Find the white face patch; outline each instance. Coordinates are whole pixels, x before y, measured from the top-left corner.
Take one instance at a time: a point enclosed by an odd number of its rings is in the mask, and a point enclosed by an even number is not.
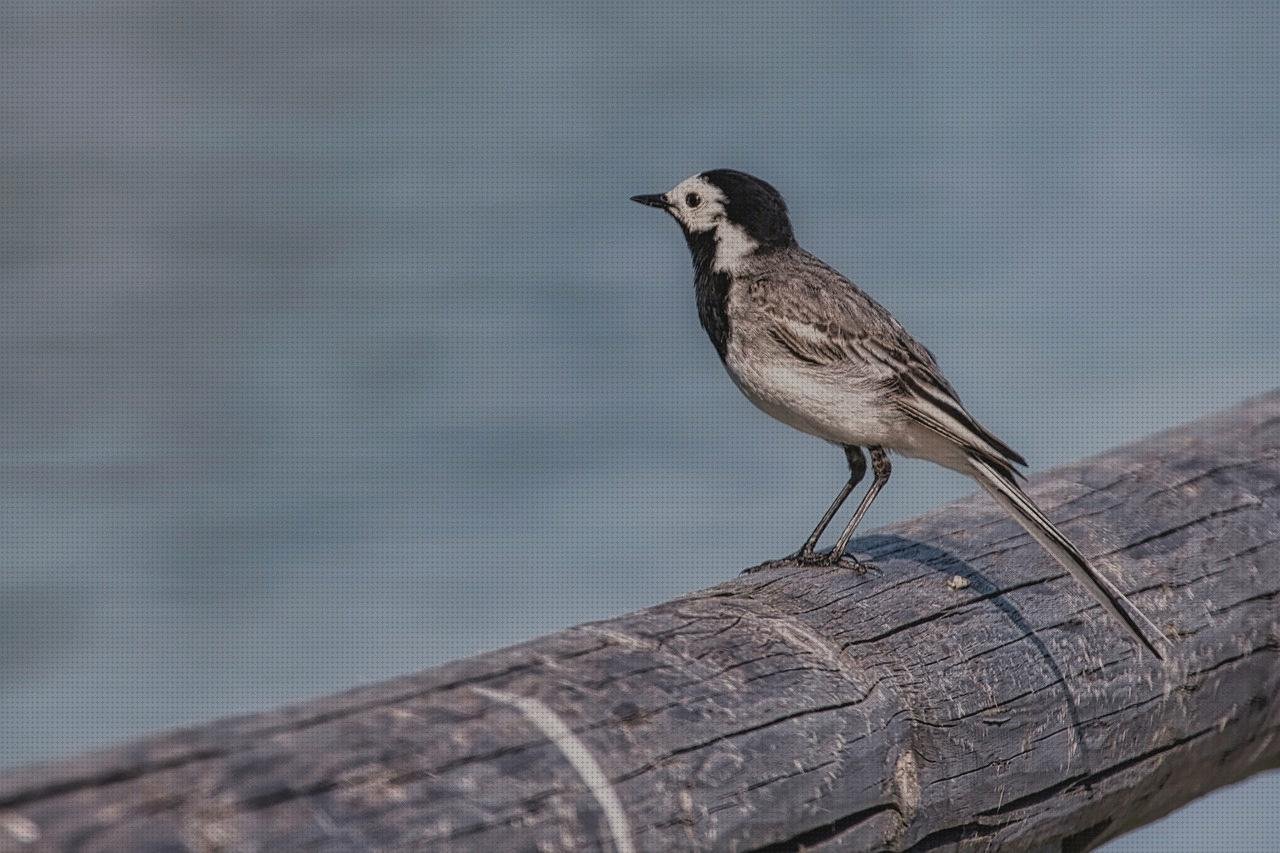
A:
[[[716,232],[717,246],[713,267],[716,271],[731,272],[740,266],[744,260],[758,248],[759,244],[749,236],[741,226],[725,222],[718,227]]]
[[[720,189],[696,174],[686,179],[663,196],[671,206],[670,213],[691,233],[715,232],[716,249],[713,267],[718,272],[732,272],[759,246],[741,226],[728,221],[724,194]]]

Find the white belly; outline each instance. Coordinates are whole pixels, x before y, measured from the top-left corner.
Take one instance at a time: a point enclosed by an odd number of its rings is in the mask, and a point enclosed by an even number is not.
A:
[[[740,347],[731,343],[726,354],[725,365],[733,381],[750,401],[767,414],[799,430],[837,444],[864,446],[893,446],[895,412],[887,406],[881,393],[859,377],[828,367],[811,367],[799,361],[768,358],[752,358]]]

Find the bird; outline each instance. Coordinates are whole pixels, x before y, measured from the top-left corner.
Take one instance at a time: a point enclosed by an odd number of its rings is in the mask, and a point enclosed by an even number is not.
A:
[[[927,460],[970,477],[1055,558],[1140,645],[1160,660],[1167,638],[1049,519],[1018,482],[1027,460],[981,424],[966,409],[930,351],[918,342],[890,312],[838,271],[798,245],[784,198],[771,184],[739,170],[713,169],[688,177],[664,193],[632,196],[632,201],[667,212],[679,225],[692,256],[697,315],[731,380],[756,407],[785,424],[842,448],[850,476],[792,560],[839,564],[859,523],[889,480],[892,468],[889,453]],[[874,478],[828,556],[815,554],[819,539],[866,473],[868,455]]]

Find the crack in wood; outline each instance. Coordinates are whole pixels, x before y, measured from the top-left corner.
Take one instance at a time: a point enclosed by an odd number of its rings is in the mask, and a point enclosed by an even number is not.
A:
[[[1228,413],[1078,464],[1038,482],[1038,495],[1073,495],[1047,511],[1086,531],[1091,552],[1121,541],[1107,570],[1158,603],[1159,622],[1177,627],[1168,665],[1161,668],[1092,630],[1097,605],[1077,595],[1013,594],[1066,576],[1030,577],[1047,565],[1028,545],[1023,533],[993,541],[1010,522],[971,500],[862,538],[859,545],[894,568],[853,579],[847,571],[775,563],[707,591],[434,671],[269,713],[178,732],[0,779],[0,820],[23,821],[48,849],[158,847],[220,842],[273,850],[297,838],[335,846],[377,844],[389,849],[607,848],[610,842],[593,801],[558,751],[464,691],[471,686],[536,697],[574,714],[563,722],[571,737],[589,737],[643,849],[799,847],[918,849],[1084,848],[1158,816],[1204,792],[1280,762],[1280,611],[1280,501],[1261,499],[1280,490],[1272,427],[1251,438],[1257,422],[1280,423],[1280,393]],[[956,573],[972,583],[964,598],[941,582]],[[975,560],[998,565],[998,585],[974,567]],[[1159,542],[1159,560],[1141,550]]]
[[[222,749],[206,749],[182,755],[169,760],[140,762],[132,767],[117,767],[82,777],[75,777],[29,788],[0,798],[0,808],[13,809],[35,801],[73,794],[86,789],[100,788],[132,781],[153,774],[182,768],[190,764],[227,757],[232,752]]]
[[[854,834],[862,826],[882,814],[889,813],[896,815],[901,824],[901,815],[896,804],[884,803],[860,811],[767,845],[751,848],[745,853],[790,853],[837,840],[842,836]]]
[[[804,709],[770,719],[754,725],[724,733],[699,742],[675,748],[641,767],[611,779],[614,784],[625,782],[652,771],[680,756],[705,749],[738,737],[805,717],[854,707],[865,701],[867,697],[859,699]]]
[[[1246,469],[1256,467],[1265,467],[1269,461],[1276,458],[1278,454],[1273,451],[1268,451],[1253,459],[1236,460],[1216,465],[1202,472],[1162,488],[1148,495],[1148,500],[1213,478],[1218,474],[1227,471]]]
[[[1003,804],[995,808],[977,812],[980,817],[998,816],[1025,809],[1043,802],[1064,792],[1088,787],[1145,762],[1181,747],[1213,732],[1216,727],[1208,727],[1192,734],[1117,763],[1099,771],[1070,777],[1052,785]]]
[[[871,637],[848,641],[841,645],[841,650],[846,651],[852,647],[879,642],[911,628],[931,622],[965,609],[973,605],[1005,595],[1009,593],[1062,578],[1066,574],[1059,574],[1054,576],[1034,579],[969,598],[964,601],[949,605],[921,617],[910,620]]]
[[[1243,510],[1259,507],[1259,501],[1253,500],[1226,508],[1205,513],[1193,519],[1178,524],[1129,543],[1119,548],[1097,555],[1101,558],[1129,552],[1143,546],[1188,529],[1202,525],[1208,521],[1230,515]]]

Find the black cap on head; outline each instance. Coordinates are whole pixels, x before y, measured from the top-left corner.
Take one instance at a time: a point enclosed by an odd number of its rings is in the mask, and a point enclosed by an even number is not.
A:
[[[775,188],[766,182],[744,172],[727,169],[716,169],[701,173],[702,178],[720,189],[725,195],[726,214],[731,221],[743,227],[752,238],[765,247],[786,246],[795,245],[795,239],[784,200]]]

